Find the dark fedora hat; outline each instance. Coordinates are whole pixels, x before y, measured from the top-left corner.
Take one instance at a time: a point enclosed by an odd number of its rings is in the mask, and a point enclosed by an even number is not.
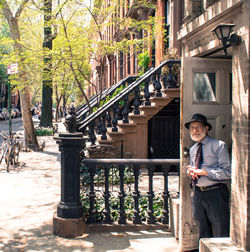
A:
[[[209,131],[210,130],[212,129],[212,125],[207,122],[207,118],[204,115],[200,114],[194,114],[192,117],[192,118],[189,122],[185,123],[185,127],[188,129],[189,129],[190,123],[195,122],[202,122],[204,125],[209,127]]]

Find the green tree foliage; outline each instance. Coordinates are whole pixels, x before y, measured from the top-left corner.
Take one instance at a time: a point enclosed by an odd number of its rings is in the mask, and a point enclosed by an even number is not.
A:
[[[126,7],[121,5],[122,1],[112,0],[109,5],[103,5],[105,1],[95,0],[93,6],[87,1],[68,1],[68,0],[53,2],[53,8],[46,25],[50,28],[49,41],[44,38],[44,20],[43,1],[35,1],[29,2],[25,0],[22,10],[22,15],[18,16],[18,23],[20,39],[5,40],[0,42],[7,44],[13,48],[17,44],[19,49],[4,57],[5,66],[13,62],[19,62],[21,71],[25,74],[25,78],[21,80],[20,75],[16,76],[12,76],[11,83],[20,90],[28,87],[31,94],[32,101],[39,100],[41,96],[42,84],[46,80],[49,82],[44,85],[49,87],[51,92],[53,77],[54,95],[55,102],[58,108],[61,103],[65,104],[73,94],[77,97],[78,101],[84,101],[88,103],[88,97],[87,88],[92,87],[96,93],[101,93],[106,79],[105,71],[108,63],[113,55],[117,55],[121,52],[125,53],[130,51],[132,47],[135,54],[145,51],[148,45],[153,41],[155,24],[156,20],[152,17],[148,17],[143,20],[133,15],[129,15],[122,17],[118,14],[117,10]],[[99,65],[99,70],[100,80],[97,86],[92,81],[91,76],[94,65]],[[135,1],[141,5],[152,10],[156,7],[149,1]],[[48,50],[43,50],[45,43],[53,40],[53,48],[48,46]],[[130,9],[137,10],[138,6],[135,5]],[[44,74],[44,69],[48,71],[48,75]],[[46,57],[52,61],[46,62]],[[0,0],[6,3],[6,0]]]
[[[56,39],[54,40],[53,57],[54,63],[53,63],[55,71],[54,80],[57,84],[59,86],[58,89],[68,96],[74,92],[73,87],[77,87],[79,91],[79,96],[87,100],[87,96],[84,89],[85,84],[91,84],[89,82],[90,68],[88,60],[88,49],[86,45],[88,42],[86,38],[84,24],[84,8],[80,8],[80,6],[76,4],[69,3],[64,5],[64,9],[60,9],[59,12],[57,25],[58,29],[58,33]],[[60,87],[60,82],[62,84]]]
[[[35,150],[40,149],[36,136],[33,122],[30,110],[30,97],[28,81],[27,74],[26,63],[28,59],[24,45],[23,40],[22,26],[20,25],[20,21],[24,16],[23,14],[28,4],[28,0],[25,0],[19,3],[8,2],[7,0],[1,0],[0,5],[0,10],[9,26],[10,36],[11,40],[9,46],[12,46],[13,50],[11,54],[7,55],[9,57],[5,57],[6,61],[2,61],[7,65],[14,62],[19,64],[19,71],[14,78],[19,81],[16,84],[20,91],[20,95],[22,114],[26,146]],[[6,43],[6,39],[0,42]]]
[[[140,75],[144,74],[148,69],[148,68],[150,61],[149,54],[146,50],[146,52],[143,52],[138,55],[138,64],[140,68]]]
[[[85,3],[80,4],[88,13],[90,17],[90,25],[86,26],[81,25],[81,30],[84,26],[84,40],[82,44],[88,55],[89,62],[92,66],[92,72],[94,65],[98,65],[98,74],[100,77],[96,87],[90,80],[92,79],[86,79],[87,84],[94,86],[96,93],[102,93],[103,85],[107,82],[106,77],[107,65],[110,61],[114,55],[119,55],[119,53],[129,53],[132,47],[135,55],[130,55],[132,57],[141,52],[151,44],[153,40],[154,32],[152,32],[156,18],[148,16],[142,20],[136,16],[127,14],[126,16],[120,14],[120,10],[126,10],[125,2],[117,0],[112,0],[106,5],[106,1],[96,0],[94,2],[94,6],[89,6]],[[136,4],[132,6],[130,11],[137,13],[138,8],[143,6],[142,10],[149,9],[153,10],[156,6],[150,1],[145,1],[136,1]],[[140,34],[145,34],[141,38]],[[90,77],[85,75],[84,77]]]

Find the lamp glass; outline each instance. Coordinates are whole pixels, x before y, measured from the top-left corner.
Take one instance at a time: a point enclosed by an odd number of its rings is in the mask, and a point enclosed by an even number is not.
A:
[[[214,31],[219,40],[222,40],[221,31],[220,27],[218,26]]]
[[[212,31],[216,33],[216,37],[217,36],[219,40],[228,40],[229,37],[231,33],[231,29],[236,25],[232,24],[219,24],[216,28],[212,30]]]
[[[233,24],[219,24],[217,27],[212,30],[213,33],[214,31],[219,40],[221,40],[223,45],[224,54],[227,54],[227,43],[229,40],[229,46],[230,44],[230,36],[232,29],[235,25]]]
[[[227,26],[223,26],[225,27],[221,27],[222,38],[227,39],[229,38],[231,31],[231,27]]]

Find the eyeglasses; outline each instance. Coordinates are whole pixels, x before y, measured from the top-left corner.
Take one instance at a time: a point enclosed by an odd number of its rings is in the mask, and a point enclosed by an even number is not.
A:
[[[203,128],[205,128],[205,126],[199,125],[195,126],[191,126],[189,127],[189,131],[199,130]]]

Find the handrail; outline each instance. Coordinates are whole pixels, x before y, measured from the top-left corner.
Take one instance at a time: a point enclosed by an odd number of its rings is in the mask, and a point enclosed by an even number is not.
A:
[[[76,108],[75,107],[76,112],[78,112],[87,106],[87,103],[86,102],[80,105]],[[92,96],[88,98],[89,102],[90,102],[98,96],[100,94],[96,95],[92,95]]]
[[[112,94],[118,88],[122,85],[124,85],[127,81],[130,85],[130,82],[139,77],[140,76],[134,75],[130,75],[132,76],[127,76],[127,77],[121,80],[114,85],[104,90],[102,94],[101,99],[102,100],[108,95]],[[85,104],[84,104],[80,106],[76,109],[77,117],[78,118],[80,118],[89,111],[89,108],[86,102]],[[97,105],[98,97],[100,97],[100,94],[98,94],[93,96],[92,96],[89,102],[90,102],[91,109]]]
[[[132,91],[136,88],[140,86],[143,82],[147,80],[154,74],[159,74],[160,71],[163,66],[167,65],[171,67],[175,64],[180,64],[181,60],[167,60],[163,62],[157,67],[155,68],[150,68],[148,71],[126,88],[123,90],[115,97],[110,100],[84,120],[82,120],[84,121],[79,123],[80,125],[79,129],[81,130],[85,129],[88,125],[102,115],[102,114],[113,106],[122,99],[126,97]]]
[[[180,163],[180,159],[86,159],[82,161],[86,164],[110,164],[108,163],[117,164],[135,164],[140,165],[138,164],[145,165],[179,165]]]

